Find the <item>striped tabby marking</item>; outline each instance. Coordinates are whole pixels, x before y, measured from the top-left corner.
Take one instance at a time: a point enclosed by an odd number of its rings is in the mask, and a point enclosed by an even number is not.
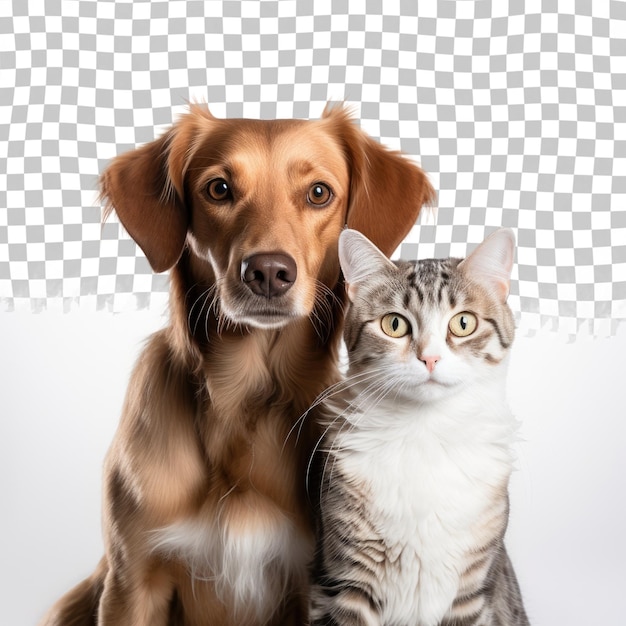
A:
[[[509,511],[508,482],[512,466],[510,447],[515,425],[504,398],[507,357],[514,338],[513,316],[505,301],[513,258],[513,240],[509,231],[498,231],[465,260],[449,259],[391,263],[360,234],[345,230],[340,240],[340,257],[351,303],[346,315],[345,336],[350,366],[345,381],[321,399],[326,416],[324,435],[314,456],[318,529],[310,612],[311,623],[362,626],[528,626],[516,577],[503,544]],[[385,327],[384,318],[395,322]]]

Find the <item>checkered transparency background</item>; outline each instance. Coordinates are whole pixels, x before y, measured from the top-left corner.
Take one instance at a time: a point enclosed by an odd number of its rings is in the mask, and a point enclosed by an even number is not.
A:
[[[165,306],[168,275],[154,275],[140,250],[114,220],[102,226],[96,197],[97,177],[112,157],[156,137],[194,100],[207,101],[216,116],[317,118],[328,100],[347,101],[365,130],[391,148],[400,148],[423,164],[438,191],[437,211],[422,217],[398,252],[402,257],[463,256],[500,224],[515,229],[519,245],[510,301],[521,327],[530,332],[546,325],[569,334],[614,335],[626,313],[626,1],[482,0],[428,0],[307,1],[301,0],[187,1],[3,0],[0,4],[0,308],[6,310],[120,310]]]

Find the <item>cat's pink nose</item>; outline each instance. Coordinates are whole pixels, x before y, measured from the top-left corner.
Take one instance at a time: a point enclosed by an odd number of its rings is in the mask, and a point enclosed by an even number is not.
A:
[[[433,372],[436,364],[442,358],[439,356],[420,356],[419,358],[426,366],[430,374]]]

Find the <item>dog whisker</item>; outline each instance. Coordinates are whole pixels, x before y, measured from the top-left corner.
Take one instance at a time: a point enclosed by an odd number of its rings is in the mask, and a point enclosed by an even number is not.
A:
[[[198,325],[203,314],[203,311],[212,294],[215,290],[215,286],[211,286],[203,292],[201,294],[197,299],[189,313],[189,317],[191,318],[193,308],[201,298],[203,301],[195,321],[192,333],[195,337],[197,331]],[[209,305],[206,312],[205,317],[205,325],[208,318],[211,309],[211,305]],[[207,338],[208,340],[208,333]]]
[[[313,309],[309,315],[311,323],[320,341],[324,342],[327,338],[328,332],[333,326],[336,314],[335,311],[339,311],[343,316],[343,304],[340,299],[330,288],[319,281],[316,281],[316,290],[315,303]]]

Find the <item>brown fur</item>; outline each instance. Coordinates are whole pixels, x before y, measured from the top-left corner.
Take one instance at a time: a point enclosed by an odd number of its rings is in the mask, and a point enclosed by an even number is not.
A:
[[[161,138],[115,159],[102,176],[102,196],[146,254],[155,271],[171,270],[171,324],[150,339],[132,375],[120,425],[104,466],[104,529],[106,553],[94,574],[56,603],[42,623],[47,626],[98,625],[302,624],[307,563],[311,556],[311,528],[305,490],[305,471],[311,448],[318,435],[311,421],[290,432],[318,393],[338,378],[335,364],[343,297],[336,247],[339,234],[345,224],[362,231],[389,255],[412,226],[423,203],[432,199],[433,191],[423,172],[400,155],[386,150],[360,130],[340,107],[325,112],[321,121],[218,120],[201,105],[195,105]],[[264,299],[252,294],[242,280],[242,261],[253,254],[278,252],[291,256],[297,267],[297,280],[283,296]],[[257,557],[255,550],[242,547],[250,536],[259,538],[262,551],[275,536],[278,554],[262,556],[264,593],[246,597],[238,581]],[[178,524],[195,524],[198,546],[181,553],[162,533]],[[228,180],[234,195],[226,202],[212,202],[206,192],[207,182],[218,177]],[[322,208],[307,204],[307,189],[322,181],[334,191],[332,201]],[[221,571],[218,556],[225,546],[235,549],[233,561],[223,560],[234,572]],[[273,328],[268,325],[266,313],[279,316]]]

